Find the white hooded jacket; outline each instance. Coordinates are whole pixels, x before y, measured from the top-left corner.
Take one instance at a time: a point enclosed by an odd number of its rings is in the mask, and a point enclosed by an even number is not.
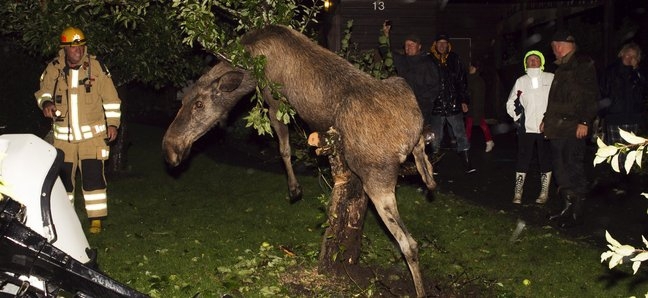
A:
[[[524,125],[526,133],[541,133],[539,128],[544,116],[547,106],[549,91],[553,80],[554,74],[542,71],[542,68],[527,68],[526,74],[517,79],[511,91],[506,106],[507,112],[516,122],[522,115],[515,115],[515,106],[514,102],[517,97],[518,90],[522,92],[520,96],[520,102],[524,109]]]

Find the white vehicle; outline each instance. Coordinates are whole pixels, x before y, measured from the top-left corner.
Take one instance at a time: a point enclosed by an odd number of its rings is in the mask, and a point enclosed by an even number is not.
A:
[[[0,134],[0,177],[10,193],[0,197],[0,297],[57,297],[62,293],[69,293],[78,297],[148,297],[102,274],[97,268],[95,251],[91,249],[83,231],[80,221],[58,175],[60,166],[63,162],[63,153],[41,139],[31,134]]]

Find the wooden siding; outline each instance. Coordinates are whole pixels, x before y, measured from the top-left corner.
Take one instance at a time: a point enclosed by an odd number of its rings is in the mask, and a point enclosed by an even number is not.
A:
[[[524,0],[493,1],[475,0],[383,0],[384,6],[382,10],[374,6],[375,0],[340,0],[333,15],[327,43],[331,50],[336,51],[340,49],[340,39],[348,21],[354,20],[352,40],[362,50],[375,49],[383,22],[388,19],[392,21],[392,47],[397,48],[403,43],[406,36],[411,33],[420,35],[424,49],[428,49],[437,33],[446,33],[452,38],[458,38],[454,43],[461,48],[455,48],[465,60],[476,57],[491,56],[495,52],[499,52],[497,43],[504,33],[524,31],[524,26],[530,26],[534,23],[545,22],[558,16],[555,8],[560,8],[564,16],[602,4],[601,0],[542,1]],[[470,40],[470,47],[465,49],[465,40]]]

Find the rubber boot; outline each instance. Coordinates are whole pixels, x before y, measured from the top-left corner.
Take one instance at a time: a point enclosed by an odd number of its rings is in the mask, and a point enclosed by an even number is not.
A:
[[[562,219],[571,217],[573,212],[572,210],[573,208],[573,196],[564,192],[561,192],[561,197],[565,200],[565,204],[562,211],[558,214],[552,215],[549,219],[553,221],[556,220],[562,220]]]
[[[548,172],[544,173],[541,173],[541,189],[540,194],[536,201],[536,203],[540,204],[544,204],[547,202],[550,183],[552,175],[552,172]]]
[[[583,205],[584,199],[583,197],[568,193],[562,195],[565,199],[566,205],[560,214],[550,217],[550,220],[556,220],[559,222],[559,226],[563,228],[569,228],[583,223],[582,214],[583,216]]]
[[[525,182],[526,173],[520,172],[516,172],[515,181],[514,194],[513,203],[516,204],[521,204],[521,202],[523,191],[524,182]]]
[[[575,225],[579,225],[583,223],[583,207],[585,199],[584,198],[579,196],[576,196],[572,198],[573,203],[573,207],[572,220],[570,223],[566,223],[570,226]]]
[[[465,173],[472,173],[476,171],[476,170],[472,165],[470,161],[469,152],[468,150],[464,150],[466,151],[461,151],[460,154],[464,162],[465,169]]]

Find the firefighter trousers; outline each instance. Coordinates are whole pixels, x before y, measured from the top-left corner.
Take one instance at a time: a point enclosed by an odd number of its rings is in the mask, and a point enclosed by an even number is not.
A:
[[[69,142],[61,140],[54,140],[54,146],[64,152],[64,162],[61,171],[61,179],[68,194],[69,199],[74,203],[74,197],[77,171],[81,176],[83,197],[88,218],[100,218],[108,215],[107,204],[107,186],[104,173],[104,162],[108,159],[109,153],[109,146],[106,145],[103,139],[99,137],[77,142]]]

